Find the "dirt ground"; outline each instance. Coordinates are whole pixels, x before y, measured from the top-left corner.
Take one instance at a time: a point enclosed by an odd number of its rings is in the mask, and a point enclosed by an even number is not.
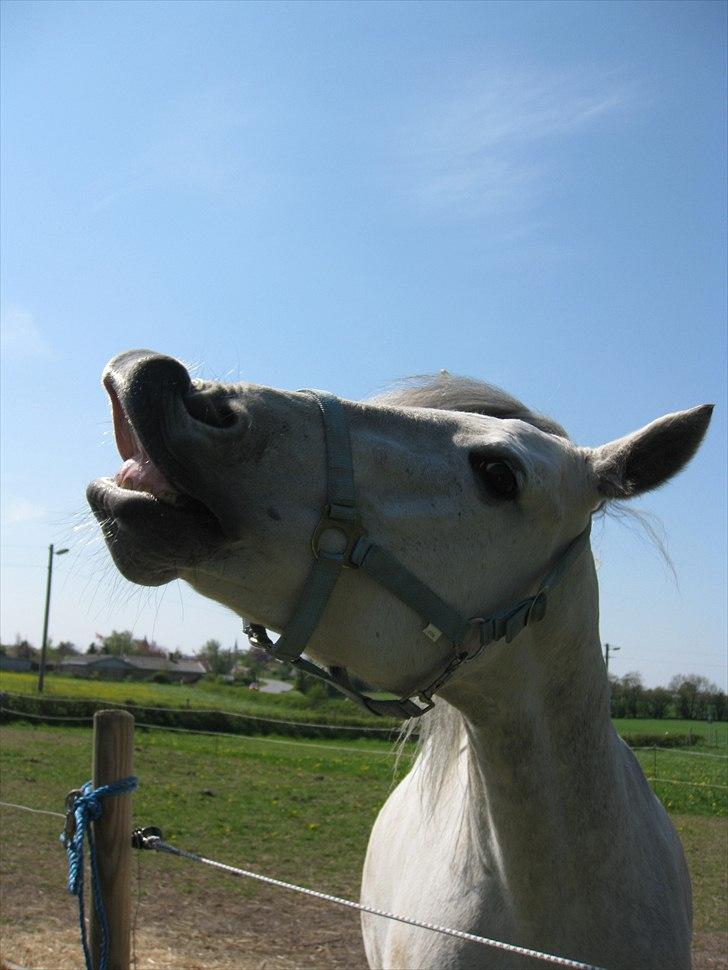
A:
[[[366,967],[357,913],[291,893],[233,878],[206,868],[155,853],[140,853],[133,858],[132,889],[132,967],[136,970],[319,970],[355,970]],[[83,964],[76,899],[62,890],[66,880],[66,856],[58,840],[59,820],[49,816],[31,815],[35,839],[27,839],[28,815],[4,810],[0,872],[0,958],[5,964],[35,970],[78,970]],[[57,853],[36,852],[37,843],[59,846]]]
[[[172,891],[174,880],[162,881],[150,896],[142,897],[133,938],[132,967],[136,970],[304,970],[364,970],[366,963],[360,940],[358,915],[342,909],[334,909],[313,900],[265,889],[254,899],[235,898],[235,888],[230,892],[199,886],[194,896],[180,897]],[[44,904],[44,913],[13,896],[4,896],[0,967],[40,970],[77,970],[82,964],[75,905]],[[695,937],[693,970],[726,970],[728,966],[728,938],[722,933],[701,933]]]
[[[184,908],[176,907],[174,915],[181,923],[147,925],[135,933],[132,967],[143,970],[291,970],[295,968],[329,968],[341,970],[367,967],[358,938],[358,919],[350,914],[323,913],[311,907],[297,903],[287,908],[287,919],[277,922],[272,900],[267,904],[257,903],[241,912],[245,925],[238,930],[235,921],[208,910],[202,925],[198,923],[188,930]],[[10,965],[35,970],[77,970],[83,963],[77,926],[70,919],[47,916],[40,927],[37,921],[23,920],[3,934],[2,953]],[[180,933],[180,924],[185,926],[184,935]]]
[[[301,967],[321,970],[364,970],[366,964],[358,935],[358,918],[350,913],[324,913],[307,904],[295,903],[286,910],[287,919],[278,924],[274,933],[265,927],[275,918],[274,901],[245,910],[245,928],[238,929],[230,919],[215,917],[205,922],[208,932],[199,927],[188,933],[184,942],[172,926],[164,925],[136,930],[132,966],[138,970],[296,970]],[[66,919],[47,917],[42,926],[29,922],[14,927],[3,939],[0,970],[76,970],[83,964],[77,929]],[[695,940],[693,970],[724,970],[728,965],[726,934],[702,933]],[[176,909],[176,916],[183,916],[184,910]]]

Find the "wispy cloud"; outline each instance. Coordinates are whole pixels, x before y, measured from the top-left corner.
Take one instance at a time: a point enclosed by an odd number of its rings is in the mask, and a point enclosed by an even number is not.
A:
[[[174,190],[201,191],[216,193],[237,190],[247,194],[261,188],[244,149],[246,144],[245,131],[254,125],[255,116],[242,97],[238,98],[224,88],[213,88],[176,102],[151,134],[145,147],[129,156],[120,166],[109,171],[91,185],[93,208],[102,209],[135,192],[151,190]],[[251,136],[247,143],[254,144]]]
[[[627,87],[612,77],[587,76],[584,72],[561,73],[527,72],[508,69],[490,72],[462,84],[457,95],[429,106],[416,123],[410,125],[403,141],[403,169],[410,183],[410,193],[420,206],[461,216],[531,210],[544,191],[554,152],[564,140],[596,127],[603,119],[625,109],[629,102]]]
[[[14,305],[3,308],[0,318],[0,352],[4,358],[38,358],[49,359],[53,357],[54,353],[51,345],[43,335],[36,323],[32,313],[20,306]]]
[[[48,510],[43,506],[37,504],[25,499],[11,499],[3,503],[2,522],[5,525],[12,525],[26,523],[44,518]]]

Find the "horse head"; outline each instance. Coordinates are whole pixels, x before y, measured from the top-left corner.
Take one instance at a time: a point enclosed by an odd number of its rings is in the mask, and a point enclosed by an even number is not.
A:
[[[570,543],[585,530],[595,509],[610,499],[632,497],[662,484],[686,464],[699,445],[710,419],[710,405],[666,416],[631,435],[595,449],[578,447],[555,422],[540,416],[497,388],[444,373],[367,402],[336,401],[349,447],[356,522],[360,532],[460,617],[481,618],[533,594]],[[321,530],[322,515],[330,500],[332,462],[320,397],[310,392],[291,392],[245,383],[229,384],[193,379],[179,361],[147,351],[129,351],[111,360],[102,378],[111,400],[116,441],[124,464],[114,477],[94,480],[87,493],[120,572],[137,584],[158,585],[177,577],[259,625],[285,632],[317,555],[340,556],[348,539],[334,523]],[[415,691],[446,667],[453,647],[399,594],[348,560],[305,645],[306,653],[331,668],[346,668],[365,681],[402,695]]]

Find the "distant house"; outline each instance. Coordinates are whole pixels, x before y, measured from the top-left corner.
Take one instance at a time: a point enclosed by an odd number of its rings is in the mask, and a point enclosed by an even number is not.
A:
[[[77,655],[65,657],[57,666],[57,672],[77,677],[89,678],[93,675],[106,680],[145,680],[156,674],[164,674],[170,681],[178,683],[194,683],[207,672],[200,661],[188,659],[171,660],[163,656],[154,655],[144,656],[124,656],[87,654],[82,656]]]
[[[89,661],[98,659],[98,655],[70,655],[63,658],[57,665],[57,671],[60,673],[76,673],[76,670],[84,671]],[[78,676],[86,676],[87,674],[79,672]]]
[[[31,671],[33,666],[31,660],[28,658],[9,656],[0,653],[0,670],[6,671],[25,672]]]

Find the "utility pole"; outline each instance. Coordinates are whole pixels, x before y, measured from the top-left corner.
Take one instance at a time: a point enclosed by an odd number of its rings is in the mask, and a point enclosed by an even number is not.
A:
[[[47,580],[44,619],[38,685],[38,692],[43,693],[46,662],[47,648],[47,639],[49,615],[53,561],[54,555],[62,555],[69,552],[69,548],[65,548],[54,551],[54,546],[51,542],[49,549]]]
[[[609,670],[609,662],[610,652],[616,652],[622,649],[618,646],[608,644],[610,643],[605,643],[605,650],[604,654],[606,671],[608,676]]]

